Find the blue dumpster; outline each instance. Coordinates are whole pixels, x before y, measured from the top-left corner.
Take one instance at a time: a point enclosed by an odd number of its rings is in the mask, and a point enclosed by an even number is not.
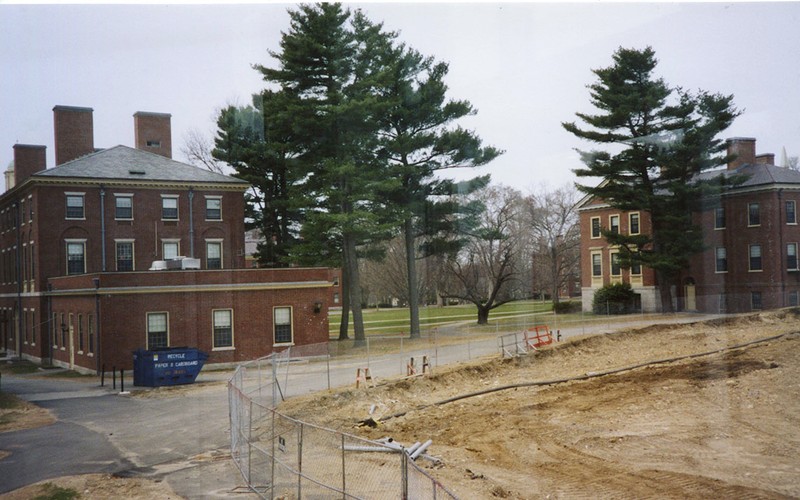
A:
[[[154,387],[176,385],[193,383],[198,375],[209,355],[196,348],[182,347],[170,347],[150,350],[139,349],[134,352],[134,385]]]

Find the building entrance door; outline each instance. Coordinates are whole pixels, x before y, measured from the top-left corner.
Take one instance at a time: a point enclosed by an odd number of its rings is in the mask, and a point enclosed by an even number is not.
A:
[[[686,284],[685,287],[685,307],[687,311],[697,311],[696,300],[695,284]]]

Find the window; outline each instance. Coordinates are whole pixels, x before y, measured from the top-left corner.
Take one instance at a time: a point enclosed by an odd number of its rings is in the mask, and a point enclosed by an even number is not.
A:
[[[88,346],[88,350],[90,354],[94,352],[95,339],[94,332],[94,319],[93,315],[89,314],[87,318],[87,326]]]
[[[221,197],[206,197],[206,220],[222,220],[221,213]]]
[[[722,273],[728,271],[727,266],[727,252],[725,247],[716,247],[716,265],[715,269],[717,273]]]
[[[760,291],[752,291],[751,294],[751,308],[754,310],[760,310],[763,308],[762,299],[762,295]]]
[[[222,243],[218,241],[206,241],[206,269],[222,269]]]
[[[83,315],[78,314],[77,318],[78,324],[78,350],[83,353],[84,350],[84,338],[83,319]]]
[[[66,219],[84,219],[84,194],[68,194],[66,196]]]
[[[54,312],[52,316],[51,333],[51,343],[53,348],[56,348],[58,344],[58,330],[59,326],[58,319],[58,314]]]
[[[630,273],[631,275],[635,275],[637,276],[642,274],[642,270],[641,263],[636,262],[632,262],[631,265],[630,269]]]
[[[789,292],[788,297],[788,306],[796,306],[800,305],[800,298],[798,292],[797,290]]]
[[[728,303],[727,294],[723,293],[721,293],[718,297],[718,309],[720,313],[724,313],[727,312],[728,308]]]
[[[750,253],[749,262],[749,271],[762,271],[762,262],[761,245],[750,245],[749,255]]]
[[[621,274],[620,257],[618,252],[610,253],[611,273],[612,276],[620,276]]]
[[[60,316],[60,320],[61,342],[61,349],[64,350],[67,343],[67,338],[68,326],[65,320],[65,316],[62,312]]]
[[[757,203],[748,203],[748,226],[760,226],[760,205]]]
[[[134,271],[134,243],[131,241],[116,241],[116,253],[117,271]]]
[[[132,195],[117,195],[115,198],[115,218],[118,220],[129,220],[133,219],[132,208]]]
[[[152,349],[157,348],[168,347],[169,343],[168,338],[168,315],[165,311],[160,313],[147,313],[147,349]]]
[[[178,200],[177,196],[162,196],[162,220],[178,220]]]
[[[630,213],[629,216],[629,234],[633,235],[640,234],[640,213]]]
[[[595,239],[600,238],[601,234],[601,226],[599,217],[591,217],[591,238]]]
[[[613,215],[608,218],[610,219],[609,220],[610,232],[614,234],[619,234],[620,230],[620,219],[619,215]]]
[[[291,307],[274,307],[274,343],[279,344],[292,343],[292,311]]]
[[[785,201],[786,221],[787,224],[797,224],[796,213],[796,202],[792,200],[790,201]]]
[[[798,270],[797,245],[797,243],[788,243],[787,246],[787,270]]]
[[[67,275],[83,274],[86,272],[85,265],[85,241],[67,241],[66,245],[67,253]]]
[[[226,348],[233,347],[232,314],[232,310],[213,310],[213,348]]]
[[[146,142],[146,146],[149,147],[155,148],[159,148],[162,146],[161,145],[160,141],[156,140],[147,140]]]
[[[715,210],[715,229],[724,229],[726,226],[726,215],[724,207],[716,207]]]
[[[600,253],[593,253],[591,257],[592,257],[592,277],[598,277],[602,276],[602,262]]]
[[[162,255],[164,260],[173,259],[179,257],[180,247],[179,241],[173,240],[164,240],[162,243]]]

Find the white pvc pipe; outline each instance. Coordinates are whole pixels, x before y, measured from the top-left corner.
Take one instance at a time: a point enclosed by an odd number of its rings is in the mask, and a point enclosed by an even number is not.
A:
[[[428,447],[432,444],[432,440],[429,439],[415,450],[410,456],[410,457],[413,461],[426,451]]]

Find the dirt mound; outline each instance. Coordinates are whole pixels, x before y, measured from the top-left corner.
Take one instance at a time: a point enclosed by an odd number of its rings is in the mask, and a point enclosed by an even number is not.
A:
[[[464,364],[437,370],[433,376],[398,381],[367,389],[353,389],[289,400],[281,410],[302,419],[371,438],[390,436],[402,444],[433,439],[429,453],[441,457],[444,465],[430,472],[462,498],[490,497],[531,498],[551,496],[569,498],[609,498],[628,497],[705,498],[710,496],[768,498],[800,495],[800,472],[796,460],[800,447],[800,329],[797,309],[739,316],[687,325],[654,326],[564,342],[523,357]],[[376,428],[358,426],[373,406],[380,425]],[[549,385],[532,384],[562,379],[576,380]]]

